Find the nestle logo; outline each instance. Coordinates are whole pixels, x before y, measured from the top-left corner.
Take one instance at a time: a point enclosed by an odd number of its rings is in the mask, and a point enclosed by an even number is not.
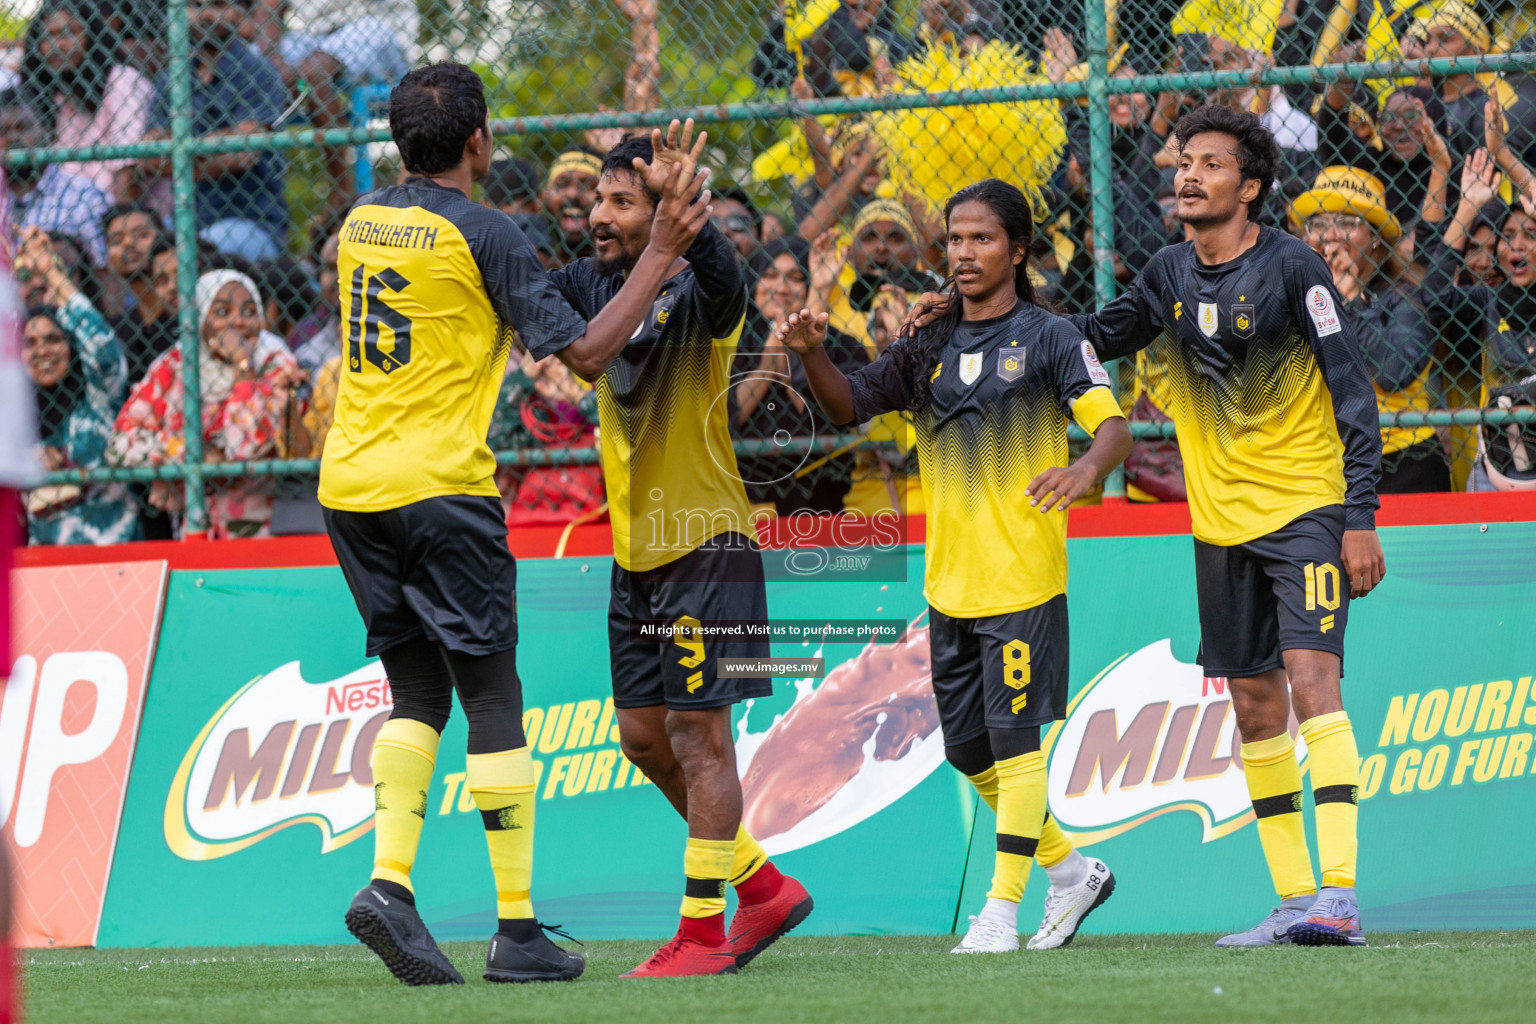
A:
[[[392,695],[387,679],[381,678],[333,686],[327,690],[325,705],[325,715],[345,714],[382,707],[392,707]]]

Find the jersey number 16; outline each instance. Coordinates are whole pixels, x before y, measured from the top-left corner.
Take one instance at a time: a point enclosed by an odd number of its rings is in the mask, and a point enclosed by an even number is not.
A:
[[[399,293],[411,283],[391,267],[369,276],[365,267],[360,265],[354,269],[351,279],[351,310],[347,325],[347,362],[351,372],[363,372],[362,358],[387,374],[408,364],[411,358],[411,320],[387,304],[379,294],[384,289]],[[393,332],[394,344],[391,351],[385,352],[379,348],[379,329],[382,324]]]

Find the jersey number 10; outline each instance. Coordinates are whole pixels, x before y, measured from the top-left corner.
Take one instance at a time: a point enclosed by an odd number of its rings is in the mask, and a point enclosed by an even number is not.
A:
[[[411,320],[384,302],[379,293],[384,289],[399,293],[411,283],[393,268],[387,268],[370,276],[361,264],[354,269],[351,279],[351,310],[347,325],[347,362],[351,372],[362,372],[362,358],[387,374],[408,364],[411,358]],[[393,332],[394,344],[391,351],[385,352],[379,348],[379,329],[382,324]]]
[[[1314,564],[1308,562],[1304,567],[1306,611],[1316,610],[1319,605],[1325,610],[1333,610],[1339,608],[1341,591],[1340,575],[1337,568],[1331,563]]]

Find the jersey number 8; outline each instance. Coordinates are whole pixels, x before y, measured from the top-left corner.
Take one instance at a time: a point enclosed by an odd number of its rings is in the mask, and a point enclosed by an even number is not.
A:
[[[354,269],[351,280],[351,313],[347,326],[348,367],[353,372],[362,372],[362,357],[387,374],[408,364],[411,358],[411,320],[384,302],[379,293],[384,289],[399,293],[411,283],[393,268],[387,268],[370,276],[362,265]],[[379,348],[379,329],[382,324],[393,332],[394,344],[391,351],[385,352]]]

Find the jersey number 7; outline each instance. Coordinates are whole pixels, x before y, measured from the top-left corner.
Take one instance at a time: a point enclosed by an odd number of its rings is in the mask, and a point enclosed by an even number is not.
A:
[[[351,313],[347,326],[347,343],[348,367],[353,372],[362,372],[362,357],[387,374],[408,364],[411,358],[411,320],[384,302],[379,293],[384,289],[399,293],[411,283],[391,267],[370,276],[361,264],[354,269],[351,280]],[[379,348],[379,328],[382,324],[393,332],[394,344],[391,351],[385,352]]]

